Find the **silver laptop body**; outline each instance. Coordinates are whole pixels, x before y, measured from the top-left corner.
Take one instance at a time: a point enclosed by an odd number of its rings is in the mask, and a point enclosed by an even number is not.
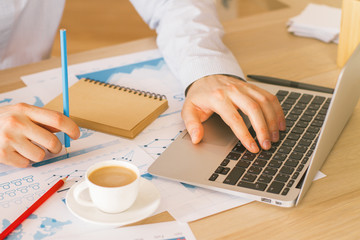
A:
[[[260,83],[253,83],[274,94],[296,92],[300,97],[295,100],[295,105],[303,95],[312,95],[318,99],[325,99],[317,113],[326,105],[327,109],[323,116],[323,122],[312,143],[306,141],[309,146],[296,149],[301,153],[295,152],[295,148],[300,145],[296,142],[289,152],[279,152],[281,147],[288,151],[290,146],[273,147],[272,152],[262,151],[254,156],[245,150],[227,125],[215,114],[204,123],[205,136],[199,144],[193,145],[186,130],[168,147],[148,169],[149,173],[158,176],[246,198],[284,207],[291,207],[298,204],[309,188],[316,174],[324,162],[351,115],[358,101],[360,93],[360,44],[341,71],[333,94],[317,92]],[[304,133],[294,133],[291,138],[300,138],[299,141],[308,136],[315,137],[311,133],[307,134],[310,126],[304,127]],[[286,141],[293,130],[298,132],[296,120],[294,125],[288,128],[288,133],[281,133]],[[299,117],[305,117],[304,111]],[[295,109],[293,105],[289,112]],[[287,101],[288,94],[283,101]],[[280,167],[272,168],[280,164]],[[251,127],[247,120],[249,129]]]

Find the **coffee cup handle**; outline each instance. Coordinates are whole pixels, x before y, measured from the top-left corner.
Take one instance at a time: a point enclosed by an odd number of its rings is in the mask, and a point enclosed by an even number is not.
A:
[[[88,189],[88,186],[86,181],[83,181],[75,187],[74,192],[74,197],[76,201],[80,204],[85,206],[94,207],[94,203],[92,201],[88,199],[83,199],[85,198],[81,197],[81,193],[87,189]]]

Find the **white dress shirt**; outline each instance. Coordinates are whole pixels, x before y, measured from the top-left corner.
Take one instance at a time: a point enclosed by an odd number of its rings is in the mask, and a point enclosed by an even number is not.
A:
[[[157,44],[172,73],[183,83],[184,89],[194,81],[202,77],[215,74],[228,74],[244,78],[242,71],[233,55],[222,42],[223,29],[218,19],[214,2],[210,0],[130,0],[146,23],[157,32]],[[0,69],[12,67],[39,61],[49,57],[54,38],[64,9],[65,0],[0,0]]]
[[[9,68],[42,60],[50,57],[51,50],[53,43],[63,12],[65,0],[0,0],[0,69]]]

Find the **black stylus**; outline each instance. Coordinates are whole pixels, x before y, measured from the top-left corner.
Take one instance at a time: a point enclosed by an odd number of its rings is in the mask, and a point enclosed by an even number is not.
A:
[[[257,75],[247,75],[247,77],[253,79],[257,81],[275,85],[285,86],[290,87],[308,90],[316,91],[321,92],[333,94],[334,90],[335,89],[315,85],[311,84],[302,83],[289,80],[281,79],[267,76]]]

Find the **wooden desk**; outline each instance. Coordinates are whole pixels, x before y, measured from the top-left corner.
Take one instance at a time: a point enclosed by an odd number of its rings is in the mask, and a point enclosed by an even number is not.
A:
[[[352,116],[321,170],[328,176],[315,182],[299,206],[288,209],[277,207],[255,202],[239,207],[190,223],[191,228],[198,239],[316,239],[360,239],[360,182],[358,178],[360,171],[360,105],[358,104]],[[224,40],[236,56],[245,73],[270,75],[309,83],[313,83],[334,88],[340,70],[336,65],[336,54],[337,46],[333,44],[326,44],[316,40],[295,37],[287,33],[285,25],[289,18],[298,14],[306,5],[305,1],[284,0],[291,8],[283,9],[271,12],[230,21],[224,24],[227,33]],[[155,48],[155,42],[152,38],[137,41],[82,53],[69,56],[69,64],[107,57]],[[20,76],[60,66],[60,59],[53,58],[39,63],[2,71],[0,73],[0,91],[6,91],[23,86],[19,78]],[[172,220],[171,215],[163,213],[140,222],[140,224]],[[340,6],[340,1],[331,2]]]

